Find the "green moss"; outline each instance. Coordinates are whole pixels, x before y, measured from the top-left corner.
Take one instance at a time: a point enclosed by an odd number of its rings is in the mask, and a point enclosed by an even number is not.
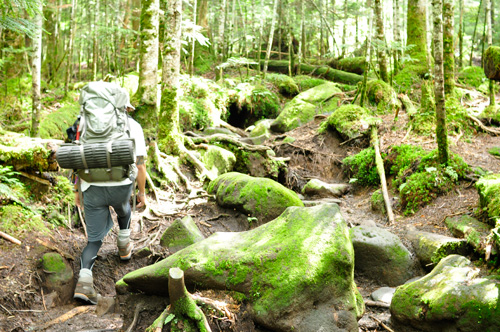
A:
[[[300,91],[302,92],[315,87],[319,85],[323,84],[328,81],[321,79],[312,77],[305,75],[301,75],[293,77],[294,80],[298,86]]]
[[[390,174],[395,175],[400,175],[404,173],[409,167],[420,159],[426,152],[420,146],[416,146],[412,145],[403,144],[401,145],[392,147],[390,152],[387,158],[390,169]]]
[[[500,157],[500,147],[493,147],[489,149],[488,152],[489,153],[494,156],[496,156]]]
[[[492,175],[487,175],[479,179],[476,183],[476,187],[478,191],[479,195],[479,199],[480,207],[487,212],[488,217],[490,218],[489,223],[491,224],[495,224],[495,220],[500,217],[500,174],[490,174]]]
[[[282,74],[270,73],[266,75],[266,80],[274,85],[278,89],[279,93],[285,96],[296,96],[299,92],[299,88],[292,77]]]
[[[270,119],[275,118],[278,116],[280,108],[279,99],[276,94],[264,86],[251,84],[252,83],[241,83],[229,91],[229,104],[231,108],[231,116],[243,116],[245,117],[243,125],[244,127],[251,125],[257,121],[263,119]]]
[[[41,260],[43,270],[48,272],[49,273],[54,273],[63,272],[66,268],[66,266],[62,257],[62,256],[57,253],[47,253],[45,254],[44,254]]]
[[[353,104],[343,105],[337,108],[326,120],[327,127],[336,129],[344,139],[348,139],[364,135],[368,130],[371,124],[375,124],[381,121],[379,118],[372,117],[369,110],[363,107]]]
[[[485,76],[483,68],[475,66],[471,66],[465,67],[458,73],[457,79],[459,83],[472,87],[477,88],[487,80],[486,76]]]
[[[40,232],[43,234],[50,234],[51,230],[50,226],[45,225],[41,216],[32,211],[17,205],[8,205],[0,207],[0,220],[3,220],[0,224],[0,229],[6,233],[19,238],[23,238],[33,232]]]
[[[372,80],[367,83],[366,92],[368,100],[371,104],[376,105],[377,109],[377,114],[385,114],[394,112],[401,107],[401,104],[394,89],[388,84],[381,80]]]
[[[357,154],[347,157],[342,161],[343,163],[344,172],[352,179],[356,179],[356,183],[363,185],[375,185],[379,184],[380,180],[376,167],[375,160],[375,150],[371,147],[361,151]]]

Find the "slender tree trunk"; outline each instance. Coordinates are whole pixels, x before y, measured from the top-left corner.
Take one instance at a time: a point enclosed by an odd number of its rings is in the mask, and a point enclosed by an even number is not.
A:
[[[455,82],[455,77],[454,72],[455,68],[454,51],[455,50],[454,43],[454,11],[453,0],[443,0],[443,11],[442,15],[443,19],[443,59],[444,79],[445,93],[448,95],[452,95],[454,90]]]
[[[69,85],[70,79],[73,73],[73,68],[72,64],[73,56],[74,41],[76,33],[76,19],[75,19],[78,1],[76,0],[72,0],[70,19],[70,34],[67,47],[68,51],[65,78],[65,95],[68,95]]]
[[[421,64],[427,64],[427,22],[425,0],[408,0],[407,27],[407,38],[406,45],[415,45],[408,53]]]
[[[434,52],[435,100],[436,98],[436,136],[438,147],[439,162],[444,165],[448,165],[448,145],[446,119],[444,80],[443,57],[443,28],[442,13],[443,5],[442,0],[432,0],[433,10],[433,14],[434,30],[433,34]]]
[[[458,63],[459,68],[463,68],[463,47],[464,27],[464,21],[463,23],[464,15],[464,0],[459,0],[459,29],[458,33],[459,45],[459,65]]]
[[[263,79],[265,79],[267,71],[269,61],[271,52],[272,50],[273,39],[276,21],[276,17],[278,4],[279,0],[274,0],[272,15],[271,25],[270,30],[268,43],[265,62],[263,72]]]
[[[474,26],[474,30],[472,38],[471,52],[470,55],[469,66],[472,66],[473,56],[474,48],[474,44],[476,40],[476,32],[480,14],[483,1],[484,0],[480,0],[478,11],[476,18],[475,24]]]
[[[342,40],[342,52],[340,58],[344,58],[344,57],[346,53],[346,40],[347,30],[348,10],[348,0],[345,0],[344,3],[344,19],[343,23]]]
[[[485,0],[486,2],[486,12],[485,16],[487,29],[486,27],[486,37],[487,45],[488,47],[492,45],[492,18],[491,14],[492,0]]]
[[[92,74],[92,79],[94,82],[97,78],[97,72],[99,57],[99,50],[98,43],[99,45],[98,38],[99,38],[98,33],[98,24],[100,23],[99,19],[100,1],[101,0],[96,0],[94,11],[93,16],[94,14],[93,26],[94,24],[93,35],[93,53]]]
[[[366,48],[365,51],[365,57],[366,69],[364,70],[363,79],[363,83],[361,87],[360,100],[360,106],[363,108],[366,97],[366,93],[367,79],[369,70],[369,66],[371,59],[371,39],[372,23],[373,25],[372,18],[372,13],[373,12],[369,11],[368,22],[368,28],[367,35],[365,43]]]
[[[158,52],[159,38],[158,34],[159,28],[159,0],[142,0],[140,24],[140,33],[141,41],[139,65],[139,84],[137,92],[133,100],[139,104],[136,107],[135,117],[142,126],[145,136],[151,138],[155,138],[158,131],[157,97],[158,91]]]
[[[301,25],[300,38],[301,50],[299,51],[301,58],[302,61],[305,61],[307,53],[306,44],[307,39],[306,38],[306,29],[305,22],[306,16],[305,18],[304,0],[298,0],[300,1],[301,15]]]
[[[374,7],[376,22],[376,32],[377,36],[376,38],[378,41],[377,54],[379,67],[380,77],[384,82],[389,82],[387,66],[387,59],[385,50],[383,45],[385,45],[385,37],[383,19],[382,4],[382,0],[374,0]]]
[[[181,0],[168,1],[165,22],[165,33],[163,50],[162,87],[161,104],[159,118],[158,137],[159,145],[162,150],[167,153],[177,153],[181,150],[182,140],[180,133],[179,118],[178,92],[179,88],[180,62],[181,38],[182,4]]]
[[[195,52],[196,40],[193,38],[191,45],[191,49],[189,61],[189,75],[192,76],[194,75],[194,64]],[[193,24],[196,24],[197,14],[196,9],[197,11],[197,0],[192,0],[194,1],[193,8]]]
[[[298,49],[298,60],[297,75],[300,75],[300,68],[303,61],[303,55],[304,57],[303,51],[305,39],[305,26],[304,20],[305,22],[304,13],[304,5],[303,0],[299,0],[299,9],[300,25],[300,29],[299,33],[300,35]],[[290,21],[290,24],[290,46],[293,50],[293,44],[292,25]],[[291,64],[293,60],[294,59],[291,59]],[[290,69],[293,70],[293,67]],[[290,19],[291,21],[291,16]]]
[[[42,18],[43,6],[41,0],[38,4],[39,12],[35,13],[34,22],[37,30],[32,44],[33,49],[32,58],[32,119],[30,135],[32,137],[39,137],[39,126],[40,122],[42,105],[41,104],[41,93],[40,89],[41,79],[41,69],[42,47],[42,36],[43,16]]]
[[[401,46],[401,32],[400,15],[400,11],[399,0],[393,0],[393,29],[394,41],[397,46],[393,51],[393,58],[394,76],[399,72],[400,66],[399,62],[401,57],[401,50],[399,49]]]
[[[218,43],[216,49],[217,57],[219,65],[225,61],[225,56],[224,52],[225,48],[225,30],[226,14],[227,0],[221,0],[219,23],[218,38]],[[222,79],[222,68],[218,68],[220,69],[216,71],[216,80]]]
[[[238,6],[240,10],[240,14],[242,22],[243,36],[243,51],[242,53],[246,56],[244,57],[248,58],[248,54],[247,35],[247,23],[246,25],[247,17],[247,10],[243,11],[243,8],[241,3],[240,0],[238,0]],[[246,3],[245,1],[245,5],[246,7]]]

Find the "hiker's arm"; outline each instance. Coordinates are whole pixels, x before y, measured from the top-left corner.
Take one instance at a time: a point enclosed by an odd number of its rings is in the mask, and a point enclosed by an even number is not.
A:
[[[138,187],[139,191],[138,195],[137,195],[139,203],[137,204],[137,208],[139,208],[145,205],[146,205],[145,187],[146,181],[146,167],[145,163],[144,156],[138,156],[137,159],[136,164],[138,169],[137,180]]]

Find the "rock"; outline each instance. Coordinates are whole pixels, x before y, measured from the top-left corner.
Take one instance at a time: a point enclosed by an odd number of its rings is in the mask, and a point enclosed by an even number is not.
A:
[[[95,314],[99,317],[107,314],[114,313],[116,309],[116,302],[114,297],[100,297],[96,307]]]
[[[467,243],[473,247],[475,251],[483,255],[485,251],[485,244],[486,238],[490,233],[492,227],[485,223],[481,222],[474,218],[467,215],[461,215],[463,216],[447,217],[444,222],[452,234],[456,237],[465,239]],[[493,248],[492,254],[496,254],[497,250]]]
[[[220,127],[208,127],[204,129],[203,132],[204,135],[208,135],[223,134],[236,137],[240,137],[237,134],[226,128]]]
[[[371,209],[376,212],[382,213],[384,215],[386,214],[385,199],[384,201],[383,195],[381,189],[377,189],[372,195],[370,201],[371,205]]]
[[[308,196],[313,197],[339,197],[343,195],[349,191],[350,186],[347,184],[334,184],[326,183],[320,180],[316,179],[311,179],[302,189],[302,193]]]
[[[443,258],[451,254],[455,254],[466,255],[469,251],[469,249],[466,241],[455,238],[433,233],[418,231],[410,231],[406,233],[406,237],[412,244],[417,257],[422,265],[428,270],[429,270]]]
[[[490,46],[485,50],[483,57],[483,64],[484,72],[487,78],[497,81],[500,81],[500,47],[496,46]]]
[[[41,267],[43,271],[43,285],[48,291],[48,293],[55,291],[58,295],[59,299],[62,303],[66,303],[73,297],[73,270],[71,267],[61,255],[57,253],[50,252],[43,255],[41,261]]]
[[[378,301],[390,304],[394,293],[395,292],[395,288],[389,287],[381,287],[372,293],[370,296],[374,301]]]
[[[479,277],[479,270],[475,268],[467,258],[457,255],[450,255],[440,261],[436,267],[427,275],[414,282],[398,287],[392,299],[390,310],[394,320],[403,326],[412,326],[423,331],[500,331],[499,283],[499,276]]]
[[[364,107],[353,104],[343,105],[337,108],[326,120],[328,126],[336,130],[341,135],[343,139],[347,140],[367,135],[371,124],[374,124],[380,120],[371,115],[371,111]]]
[[[207,169],[209,171],[216,176],[232,171],[234,166],[236,162],[236,158],[234,154],[227,150],[217,146],[212,145],[208,145],[207,150],[201,150],[201,160]]]
[[[181,219],[175,220],[173,224],[165,230],[160,240],[160,245],[168,248],[171,253],[174,253],[204,239],[204,236],[198,228],[193,219],[189,215]]]
[[[307,90],[301,93],[285,105],[285,107],[271,125],[271,130],[276,132],[283,133],[298,127],[312,120],[317,113],[317,107],[323,102],[331,98],[336,94],[340,94],[341,90],[333,83],[327,82]]]
[[[397,94],[393,87],[387,83],[381,80],[372,80],[367,83],[366,92],[368,100],[377,107],[377,114],[383,114],[392,113],[401,107],[401,103],[398,98]]]
[[[240,142],[255,145],[262,145],[265,141],[271,137],[271,135],[270,131],[259,136],[251,137],[247,137],[240,139]]]
[[[347,226],[337,204],[325,204],[310,208],[289,207],[282,215],[270,222],[252,230],[243,232],[216,233],[204,240],[194,244],[154,264],[129,273],[117,282],[117,291],[138,290],[151,294],[167,294],[168,270],[172,267],[180,267],[184,272],[187,286],[197,285],[198,287],[236,291],[244,294],[247,298],[251,315],[258,324],[274,331],[301,331],[306,332],[329,331],[358,331],[357,321],[363,314],[364,304],[354,282],[354,253]]]
[[[302,200],[304,206],[309,207],[318,205],[331,203],[340,204],[342,203],[342,201],[338,199],[332,198],[322,198],[324,199],[310,200]]]
[[[476,187],[478,191],[479,195],[479,203],[480,207],[486,211],[490,220],[492,225],[495,225],[496,221],[500,218],[500,174],[492,174],[481,177],[476,183]]]
[[[355,264],[356,271],[377,282],[391,286],[397,286],[402,284],[413,276],[415,263],[410,253],[397,236],[381,228],[375,227],[370,227],[358,226],[350,229],[351,236],[355,252],[356,261]]]
[[[298,198],[297,194],[275,181],[267,178],[252,177],[247,175],[235,172],[231,172],[222,175],[210,183],[208,188],[208,192],[216,195],[217,204],[223,207],[234,208],[241,212],[258,219],[257,225],[264,223],[277,217],[289,206],[303,206],[302,201]]]
[[[274,119],[264,119],[256,122],[254,127],[251,131],[250,133],[250,137],[258,137],[266,134],[270,134],[270,129],[271,125],[274,121]]]

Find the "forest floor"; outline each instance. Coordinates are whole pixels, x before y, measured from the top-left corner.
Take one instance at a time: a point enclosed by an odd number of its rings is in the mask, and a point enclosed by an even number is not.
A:
[[[82,305],[72,299],[61,304],[50,294],[45,294],[42,286],[43,276],[39,263],[42,254],[54,250],[36,241],[41,239],[69,257],[76,277],[79,269],[79,256],[86,242],[83,226],[75,226],[71,229],[60,227],[49,236],[33,233],[25,237],[20,246],[0,239],[0,331],[15,332],[37,330],[54,331],[144,331],[165,308],[165,299],[150,297],[124,301],[116,294],[114,284],[124,275],[143,266],[151,264],[169,255],[169,251],[159,245],[159,239],[164,230],[176,219],[190,214],[206,237],[217,231],[245,231],[248,226],[247,216],[235,211],[219,208],[214,201],[205,197],[193,199],[188,197],[186,193],[167,191],[157,200],[149,193],[149,209],[135,212],[132,223],[132,238],[135,243],[134,254],[130,262],[122,262],[117,258],[116,245],[117,227],[106,237],[93,270],[96,289],[104,299],[118,299],[113,311],[100,303],[87,311],[42,329],[44,325]],[[341,199],[340,205],[343,216],[350,226],[375,224],[397,234],[401,234],[411,227],[421,230],[449,235],[444,223],[444,217],[473,212],[478,206],[478,195],[473,183],[461,182],[456,188],[410,216],[404,216],[401,211],[395,210],[396,221],[388,225],[385,216],[372,211],[370,205],[371,194],[378,188],[354,188]],[[290,156],[288,186],[296,190],[309,178],[318,178],[326,182],[348,183],[341,169],[341,160],[348,155],[358,152],[362,147],[345,144],[333,133],[317,135],[317,129],[322,119],[318,119],[286,134],[297,139],[292,143],[279,143],[279,137],[271,143],[278,156]],[[451,151],[462,156],[467,163],[495,173],[500,173],[500,161],[488,153],[489,148],[500,145],[500,138],[479,132],[470,137],[450,136]],[[225,292],[196,290],[203,296],[228,303],[233,316],[229,319],[209,318],[214,331],[266,331],[251,322],[243,304],[239,305]],[[379,129],[382,151],[395,144],[414,144],[429,150],[436,148],[435,138],[428,136],[407,135],[407,117],[403,113],[395,123],[389,115],[384,122],[385,126]],[[409,331],[408,327],[401,329],[391,323],[389,309],[369,306],[360,322],[360,331],[381,331],[385,329],[377,320],[396,331]],[[377,285],[361,276],[355,275],[357,285],[365,300],[376,289],[385,285]],[[193,179],[193,185],[202,186]],[[148,246],[151,251],[141,250]]]

